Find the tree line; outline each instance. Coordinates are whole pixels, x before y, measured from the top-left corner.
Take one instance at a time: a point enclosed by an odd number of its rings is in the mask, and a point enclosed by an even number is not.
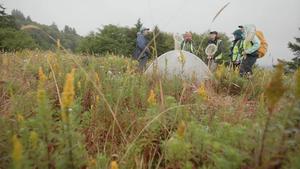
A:
[[[60,31],[55,23],[48,25],[41,24],[32,20],[29,16],[25,16],[21,11],[14,9],[11,14],[7,14],[4,7],[0,4],[0,51],[15,51],[25,49],[56,50],[56,40],[60,40],[61,45],[70,52],[79,53],[95,54],[100,56],[109,53],[126,56],[131,56],[136,44],[136,36],[143,24],[139,18],[133,27],[127,27],[115,25],[106,25],[94,32],[90,32],[87,36],[83,37],[78,34],[75,29],[67,25]],[[150,48],[154,55],[158,56],[170,50],[174,49],[174,45],[173,34],[161,31],[156,25],[148,37],[151,41]],[[205,55],[204,51],[208,41],[208,31],[200,34],[192,32],[193,38],[193,43],[196,49],[195,54],[205,60]],[[299,43],[299,38],[295,38],[296,42],[294,43],[289,42],[288,46],[294,53],[296,57],[290,62],[284,62],[294,69],[299,66],[299,50],[300,52]],[[229,55],[229,50],[231,43],[228,37],[224,33],[220,33],[220,38],[223,40],[226,51],[228,51],[225,55]],[[32,25],[37,27],[40,29],[23,29],[21,28],[26,25]]]
[[[33,21],[29,16],[25,16],[21,11],[14,9],[11,14],[7,14],[4,7],[0,5],[0,51],[15,51],[25,49],[56,50],[56,43],[53,39],[59,39],[62,46],[72,52],[79,53],[84,53],[102,55],[108,53],[127,56],[131,56],[136,44],[136,36],[143,24],[139,18],[135,25],[131,27],[127,27],[115,25],[106,25],[94,32],[90,32],[87,36],[83,37],[76,33],[76,29],[66,25],[63,30],[59,30],[56,24],[46,25]],[[174,45],[173,34],[161,31],[156,25],[148,37],[151,41],[150,47],[153,54],[158,55],[158,56],[170,50],[174,49]],[[196,47],[199,55],[203,54],[203,48],[205,45],[208,37],[206,33],[201,34],[193,33],[194,44]],[[221,38],[225,41],[228,48],[230,44],[229,39],[225,34],[222,34]],[[32,25],[40,29],[22,29],[22,27],[27,25]]]
[[[79,44],[82,37],[78,35],[75,29],[70,27],[66,25],[63,30],[59,30],[56,24],[47,25],[41,24],[32,20],[29,16],[25,17],[23,13],[17,9],[12,10],[11,14],[7,14],[4,7],[0,5],[0,49],[3,51],[13,51],[25,49],[32,49],[51,50],[55,49],[56,45],[54,39],[60,39],[62,45],[67,49],[71,51],[75,51],[78,47]],[[29,29],[23,30],[22,27],[26,25],[30,25],[39,29]],[[54,38],[53,39],[49,38],[50,37]]]

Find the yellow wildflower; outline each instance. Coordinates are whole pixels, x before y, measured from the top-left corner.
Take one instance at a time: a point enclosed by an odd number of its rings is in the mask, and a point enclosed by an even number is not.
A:
[[[182,51],[180,51],[180,55],[178,57],[178,61],[183,64],[185,64],[186,60],[186,58]]]
[[[24,117],[20,114],[16,114],[18,115],[16,117],[18,122],[23,122],[24,121]]]
[[[268,108],[271,112],[272,111],[277,103],[283,95],[286,89],[283,83],[283,65],[279,65],[276,70],[274,74],[273,75],[271,80],[267,86],[265,93],[266,98],[267,100]]]
[[[12,154],[12,158],[15,168],[21,168],[21,161],[23,156],[22,155],[23,151],[23,147],[18,137],[16,136],[18,135],[14,135],[12,139],[13,147]]]
[[[78,80],[77,85],[78,89],[81,89],[81,82],[79,81]]]
[[[181,121],[178,126],[177,131],[177,135],[181,138],[183,138],[185,134],[186,126],[185,122],[183,121]]]
[[[222,65],[218,67],[215,74],[217,79],[219,80],[224,76],[225,72],[225,67],[226,66]]]
[[[156,96],[153,90],[150,90],[150,92],[149,96],[147,100],[150,105],[152,105],[156,104]]]
[[[46,93],[44,89],[38,89],[37,94],[37,96],[38,104],[42,104],[44,101],[46,97]]]
[[[31,131],[30,134],[30,139],[31,145],[33,149],[36,149],[38,140],[38,135],[35,131]]]
[[[100,84],[100,77],[98,73],[96,71],[95,76],[95,78],[96,84]]]
[[[201,97],[205,99],[207,99],[208,96],[206,90],[205,91],[205,86],[203,82],[199,87],[197,91],[197,92],[199,95]]]
[[[96,104],[98,104],[100,100],[100,98],[98,94],[96,97]]]
[[[97,162],[94,158],[90,158],[89,162],[88,163],[89,167],[93,168],[96,167],[97,163]]]
[[[39,67],[39,81],[40,83],[38,84],[43,85],[44,84],[47,78],[43,71],[42,67]]]
[[[111,160],[111,169],[119,169],[117,161],[113,160],[112,162]]]
[[[45,82],[47,78],[43,71],[41,67],[39,69],[39,82],[37,94],[37,98],[38,104],[43,104],[44,101],[46,97],[46,92],[44,88]]]
[[[61,47],[60,39],[57,39],[57,48],[60,49]]]
[[[72,72],[67,74],[66,79],[65,86],[64,84],[64,89],[62,95],[62,109],[64,109],[68,108],[72,105],[74,98],[75,93],[74,88],[74,70],[72,70]]]
[[[234,72],[235,75],[238,76],[240,75],[239,69],[235,69]]]

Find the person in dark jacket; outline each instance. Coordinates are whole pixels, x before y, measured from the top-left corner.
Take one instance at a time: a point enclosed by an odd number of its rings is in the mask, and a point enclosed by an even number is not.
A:
[[[214,31],[213,31],[211,32],[210,33],[209,39],[208,41],[208,45],[213,44],[217,46],[217,50],[215,54],[212,56],[207,56],[208,62],[208,63],[210,70],[214,71],[217,67],[217,63],[221,63],[224,56],[223,55],[224,51],[225,52],[224,46],[222,41],[219,37],[218,32]]]
[[[150,51],[148,45],[149,41],[147,40],[146,36],[149,32],[150,29],[148,28],[143,28],[145,27],[141,28],[140,32],[138,32],[137,37],[136,44],[136,48],[133,55],[134,59],[138,60],[139,64],[139,70],[141,71],[145,70],[147,62],[150,56]]]
[[[234,38],[233,42],[232,40],[232,45],[230,51],[230,55],[232,64],[234,69],[238,68],[241,62],[243,55],[243,50],[244,38],[243,33],[241,29],[237,29],[237,30],[233,32]]]

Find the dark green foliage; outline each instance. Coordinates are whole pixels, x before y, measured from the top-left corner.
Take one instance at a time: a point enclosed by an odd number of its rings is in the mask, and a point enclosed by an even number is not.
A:
[[[112,53],[127,56],[131,56],[135,48],[136,44],[136,38],[137,34],[143,25],[139,18],[134,27],[130,28],[113,25],[106,25],[96,33],[92,32],[89,35],[82,39],[79,48],[79,52],[90,53],[101,54]],[[156,49],[158,56],[168,51],[173,49],[173,39],[172,35],[164,32],[161,32],[157,26],[156,26],[154,30],[149,34],[148,38],[151,43],[150,47],[154,53]],[[156,48],[154,46],[154,36],[156,37],[155,40],[156,44]]]
[[[292,60],[289,64],[289,68],[293,70],[297,70],[298,67],[299,69],[300,63],[300,38],[297,38],[296,36],[295,40],[296,42],[294,43],[290,42],[289,41],[288,46],[295,55],[296,57],[292,59]],[[299,29],[300,31],[300,28]]]
[[[98,52],[100,53],[104,53],[108,52],[123,55],[129,55],[133,49],[134,44],[133,40],[129,38],[130,30],[131,29],[123,27],[119,27],[112,25],[106,25],[102,30],[101,29],[99,34],[97,34],[99,49],[98,47]]]
[[[140,17],[135,25],[136,30],[139,31],[143,26],[143,22],[142,24]]]
[[[1,15],[6,15],[5,10],[5,9],[1,4],[0,6],[0,15],[3,16]]]
[[[292,50],[290,51],[294,52],[294,54],[298,57],[300,57],[300,38],[295,38],[296,42],[296,43],[289,42],[288,45],[288,47]],[[300,31],[300,28],[299,29]]]
[[[89,35],[83,38],[77,34],[76,30],[66,25],[62,31],[60,31],[56,24],[52,23],[50,26],[41,24],[35,22],[28,16],[26,17],[21,11],[14,9],[10,15],[6,15],[3,8],[1,8],[3,12],[1,13],[0,20],[0,28],[8,28],[15,29],[15,32],[19,31],[25,25],[32,25],[39,29],[32,28],[24,29],[22,33],[17,34],[13,37],[11,36],[7,36],[1,39],[6,39],[6,44],[1,46],[2,49],[7,50],[16,50],[35,47],[44,50],[55,50],[57,47],[56,41],[59,39],[63,47],[68,50],[74,52],[97,54],[102,55],[108,53],[112,53],[125,56],[131,56],[136,46],[136,40],[137,34],[143,26],[141,19],[138,19],[134,27],[125,27],[114,25],[107,25],[95,32],[90,33]],[[164,53],[174,49],[174,42],[172,34],[160,31],[159,27],[155,26],[153,30],[148,37],[150,43],[149,45],[152,52],[153,56],[159,56]],[[207,45],[208,37],[205,33],[200,35],[193,32],[194,46],[197,51],[195,54],[205,60],[204,50]],[[229,50],[229,41],[225,34],[221,34],[221,38],[225,43],[225,48]],[[19,37],[22,37],[25,36],[26,41],[21,44]],[[8,48],[7,44],[14,44]],[[14,32],[11,29],[10,32]],[[3,37],[4,33],[2,33]]]
[[[61,32],[62,36],[62,41],[61,41],[63,46],[68,49],[72,51],[75,51],[79,44],[81,38],[77,33],[75,29],[70,27],[66,25],[64,28],[65,29]]]
[[[96,33],[90,33],[87,37],[83,38],[80,44],[79,49],[80,52],[89,53],[101,54],[112,53],[120,55],[129,56],[131,55],[135,47],[136,32],[137,28],[119,27],[121,26],[111,25],[106,25]]]
[[[23,31],[25,31],[32,37],[37,45],[38,48],[45,50],[54,50],[56,47],[56,43],[54,40],[60,39],[62,46],[68,50],[73,51],[73,52],[78,48],[79,42],[81,38],[77,33],[75,29],[70,27],[66,25],[64,29],[60,31],[55,23],[52,23],[50,26],[46,25],[40,24],[31,20],[30,16],[25,17],[23,13],[21,11],[14,9],[10,17],[13,18],[15,25],[16,28],[20,29],[22,26],[27,25],[33,25],[39,28],[40,29],[27,29]],[[49,36],[50,34],[51,38]]]
[[[152,37],[153,39],[155,35],[156,36],[155,40],[156,44],[157,55],[159,56],[166,52],[174,49],[174,42],[172,34],[167,33],[160,31],[160,30],[158,26],[155,26],[155,27],[152,34],[153,35]],[[155,48],[154,45],[155,44],[152,44],[153,48]]]
[[[204,32],[206,33],[200,34],[200,35],[196,33],[191,33],[193,34],[193,38],[194,44],[196,51],[196,55],[200,57],[202,60],[206,61],[207,55],[206,57],[205,50],[208,44],[209,36],[209,32]],[[225,49],[225,53],[222,55],[228,58],[229,54],[231,43],[228,37],[225,33],[219,33],[219,36],[223,43]]]
[[[295,43],[291,42],[288,43],[288,48],[293,52],[296,57],[294,57],[291,61],[287,61],[279,59],[278,60],[279,63],[284,65],[285,72],[294,72],[299,68],[300,64],[300,38],[294,37],[296,38],[294,38],[296,42]],[[300,31],[300,28],[299,29]]]
[[[0,28],[17,28],[17,24],[16,26],[15,19],[11,16],[6,14],[5,9],[5,8],[0,5]]]
[[[85,53],[91,53],[103,55],[103,54],[110,53],[127,56],[131,56],[135,48],[136,42],[136,36],[143,24],[139,19],[133,28],[124,27],[113,25],[107,25],[95,33],[93,32],[81,40],[78,51]],[[162,32],[156,25],[151,33],[147,36],[150,43],[149,45],[152,52],[153,56],[159,56],[166,52],[174,49],[174,44],[173,35],[170,33]],[[204,52],[208,42],[208,33],[200,34],[193,33],[194,46],[196,50],[196,55],[205,60],[206,56]],[[221,38],[224,44],[224,48],[227,50],[224,55],[226,58],[229,54],[230,43],[229,39],[225,34],[221,34]]]
[[[18,28],[19,28],[23,25],[29,24],[26,19],[23,13],[20,11],[16,9],[13,9],[11,13],[11,16],[13,16],[15,20],[15,22]]]
[[[94,32],[90,32],[89,35],[88,35],[81,40],[79,45],[78,50],[79,52],[90,53],[92,54],[95,53],[97,46],[96,38],[96,34]]]
[[[32,38],[26,33],[25,32],[14,29],[8,28],[0,28],[0,49],[6,51],[11,51],[24,49],[29,48],[27,49],[32,49],[36,47],[36,45]]]

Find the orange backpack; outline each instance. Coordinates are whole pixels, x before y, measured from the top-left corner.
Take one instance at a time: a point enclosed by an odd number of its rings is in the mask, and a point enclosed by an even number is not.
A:
[[[258,50],[259,58],[261,58],[265,56],[267,52],[268,48],[268,44],[266,40],[262,31],[256,31],[256,35],[259,39],[261,43],[260,46],[260,48]]]

